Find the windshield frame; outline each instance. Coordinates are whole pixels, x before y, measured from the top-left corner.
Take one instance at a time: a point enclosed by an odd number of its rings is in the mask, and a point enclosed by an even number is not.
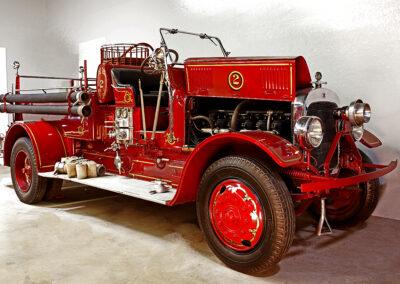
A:
[[[167,135],[167,142],[171,145],[175,144],[176,140],[174,133],[174,107],[173,109],[174,102],[174,98],[173,91],[170,80],[169,75],[169,71],[170,67],[177,65],[185,65],[177,62],[168,65],[168,60],[173,61],[164,37],[164,33],[173,35],[178,33],[190,35],[199,37],[201,39],[207,39],[211,41],[214,45],[219,46],[221,50],[224,57],[228,57],[231,52],[226,51],[221,41],[218,37],[208,35],[204,33],[195,33],[183,31],[176,29],[160,28],[161,41],[160,48],[163,52],[164,61],[165,83],[167,87],[169,95],[169,132]]]
[[[177,33],[195,36],[199,37],[201,39],[207,39],[211,41],[214,45],[219,46],[224,57],[228,57],[230,53],[230,52],[226,51],[226,50],[223,45],[221,40],[218,37],[209,35],[205,33],[196,33],[184,31],[176,29],[160,28],[161,44],[161,46],[165,48],[167,52],[169,50],[163,33],[170,34],[179,34]]]

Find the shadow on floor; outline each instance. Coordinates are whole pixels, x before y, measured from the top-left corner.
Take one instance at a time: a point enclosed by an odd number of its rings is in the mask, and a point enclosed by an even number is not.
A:
[[[357,282],[372,282],[384,279],[383,282],[392,282],[399,277],[400,259],[397,252],[400,245],[400,222],[394,220],[372,217],[364,227],[343,231],[335,230],[332,235],[317,237],[315,233],[314,221],[308,216],[297,218],[297,225],[295,237],[291,248],[279,265],[274,268],[265,280],[290,281],[313,282],[321,277],[330,282],[352,281]],[[197,223],[195,205],[191,204],[169,207],[129,197],[92,188],[78,187],[68,184],[63,191],[65,198],[39,203],[39,207],[65,211],[76,216],[85,216],[128,229],[127,239],[129,243],[129,236],[137,232],[162,240],[168,239],[169,235],[178,235],[196,252],[210,260],[217,266],[223,266],[208,247],[200,230]],[[383,276],[386,272],[391,276]]]

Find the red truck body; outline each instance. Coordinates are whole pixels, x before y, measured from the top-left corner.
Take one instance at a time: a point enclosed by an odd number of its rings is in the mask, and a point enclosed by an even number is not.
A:
[[[297,215],[302,214],[314,201],[329,195],[331,190],[352,186],[375,179],[393,170],[397,164],[396,160],[385,166],[365,162],[355,143],[361,143],[371,148],[381,145],[380,140],[367,130],[363,130],[363,137],[357,142],[352,133],[354,127],[348,117],[349,108],[341,109],[338,105],[313,115],[321,119],[326,113],[335,114],[339,122],[322,150],[303,147],[293,132],[297,120],[306,114],[307,98],[311,92],[319,90],[313,85],[307,64],[303,57],[210,57],[186,59],[183,64],[166,63],[163,75],[167,83],[159,88],[160,73],[151,77],[143,75],[143,62],[152,56],[152,46],[141,44],[106,46],[101,49],[101,63],[98,69],[95,89],[90,87],[90,82],[85,75],[80,80],[82,90],[90,95],[91,116],[83,117],[68,114],[56,120],[24,121],[22,115],[18,113],[6,136],[4,147],[4,165],[12,166],[12,153],[14,145],[19,138],[26,137],[31,141],[36,159],[37,173],[53,172],[55,163],[65,156],[80,156],[104,165],[108,173],[146,181],[158,181],[177,191],[164,203],[170,206],[197,200],[203,175],[213,163],[227,156],[243,156],[266,163],[282,176],[287,184]],[[21,80],[30,76],[17,75],[15,95],[22,94]],[[125,112],[129,115],[125,120],[130,126],[116,127],[120,114]],[[251,106],[243,115],[240,103],[250,101]],[[144,93],[144,109],[142,109],[139,79]],[[115,166],[116,152],[121,161],[121,168]],[[151,132],[157,112],[158,116],[156,130]],[[5,111],[7,103],[6,97],[2,97]],[[21,179],[25,178],[26,172],[20,170]],[[66,105],[69,111],[72,105],[69,100]],[[201,126],[195,125],[197,120],[202,120]],[[346,169],[347,175],[341,175],[342,169]],[[240,118],[237,124],[234,119],[235,115]],[[145,133],[144,126],[150,127]],[[113,143],[119,147],[112,149]],[[158,96],[161,102],[157,106]]]

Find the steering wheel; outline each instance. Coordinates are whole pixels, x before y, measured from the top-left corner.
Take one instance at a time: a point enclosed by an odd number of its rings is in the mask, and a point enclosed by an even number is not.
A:
[[[163,49],[159,48],[156,48],[153,53],[142,62],[141,67],[141,72],[148,75],[157,75],[164,71],[165,70],[164,53]],[[178,61],[179,57],[178,52],[172,49],[168,49],[166,58],[172,60],[166,64],[174,64]]]

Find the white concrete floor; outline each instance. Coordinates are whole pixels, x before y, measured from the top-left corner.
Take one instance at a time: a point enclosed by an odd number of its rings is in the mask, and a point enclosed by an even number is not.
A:
[[[269,277],[257,278],[242,274],[225,267],[213,254],[207,246],[197,225],[194,205],[188,205],[170,208],[164,206],[94,189],[72,188],[65,190],[66,199],[55,202],[44,202],[36,206],[30,206],[20,203],[10,186],[0,185],[0,283],[279,283],[283,282],[312,283],[400,283],[400,221],[372,217],[363,228],[350,231],[336,231],[330,236],[316,237],[311,221],[306,218],[299,219],[295,240],[289,252]],[[8,177],[8,170],[0,166],[0,180],[4,177]]]

